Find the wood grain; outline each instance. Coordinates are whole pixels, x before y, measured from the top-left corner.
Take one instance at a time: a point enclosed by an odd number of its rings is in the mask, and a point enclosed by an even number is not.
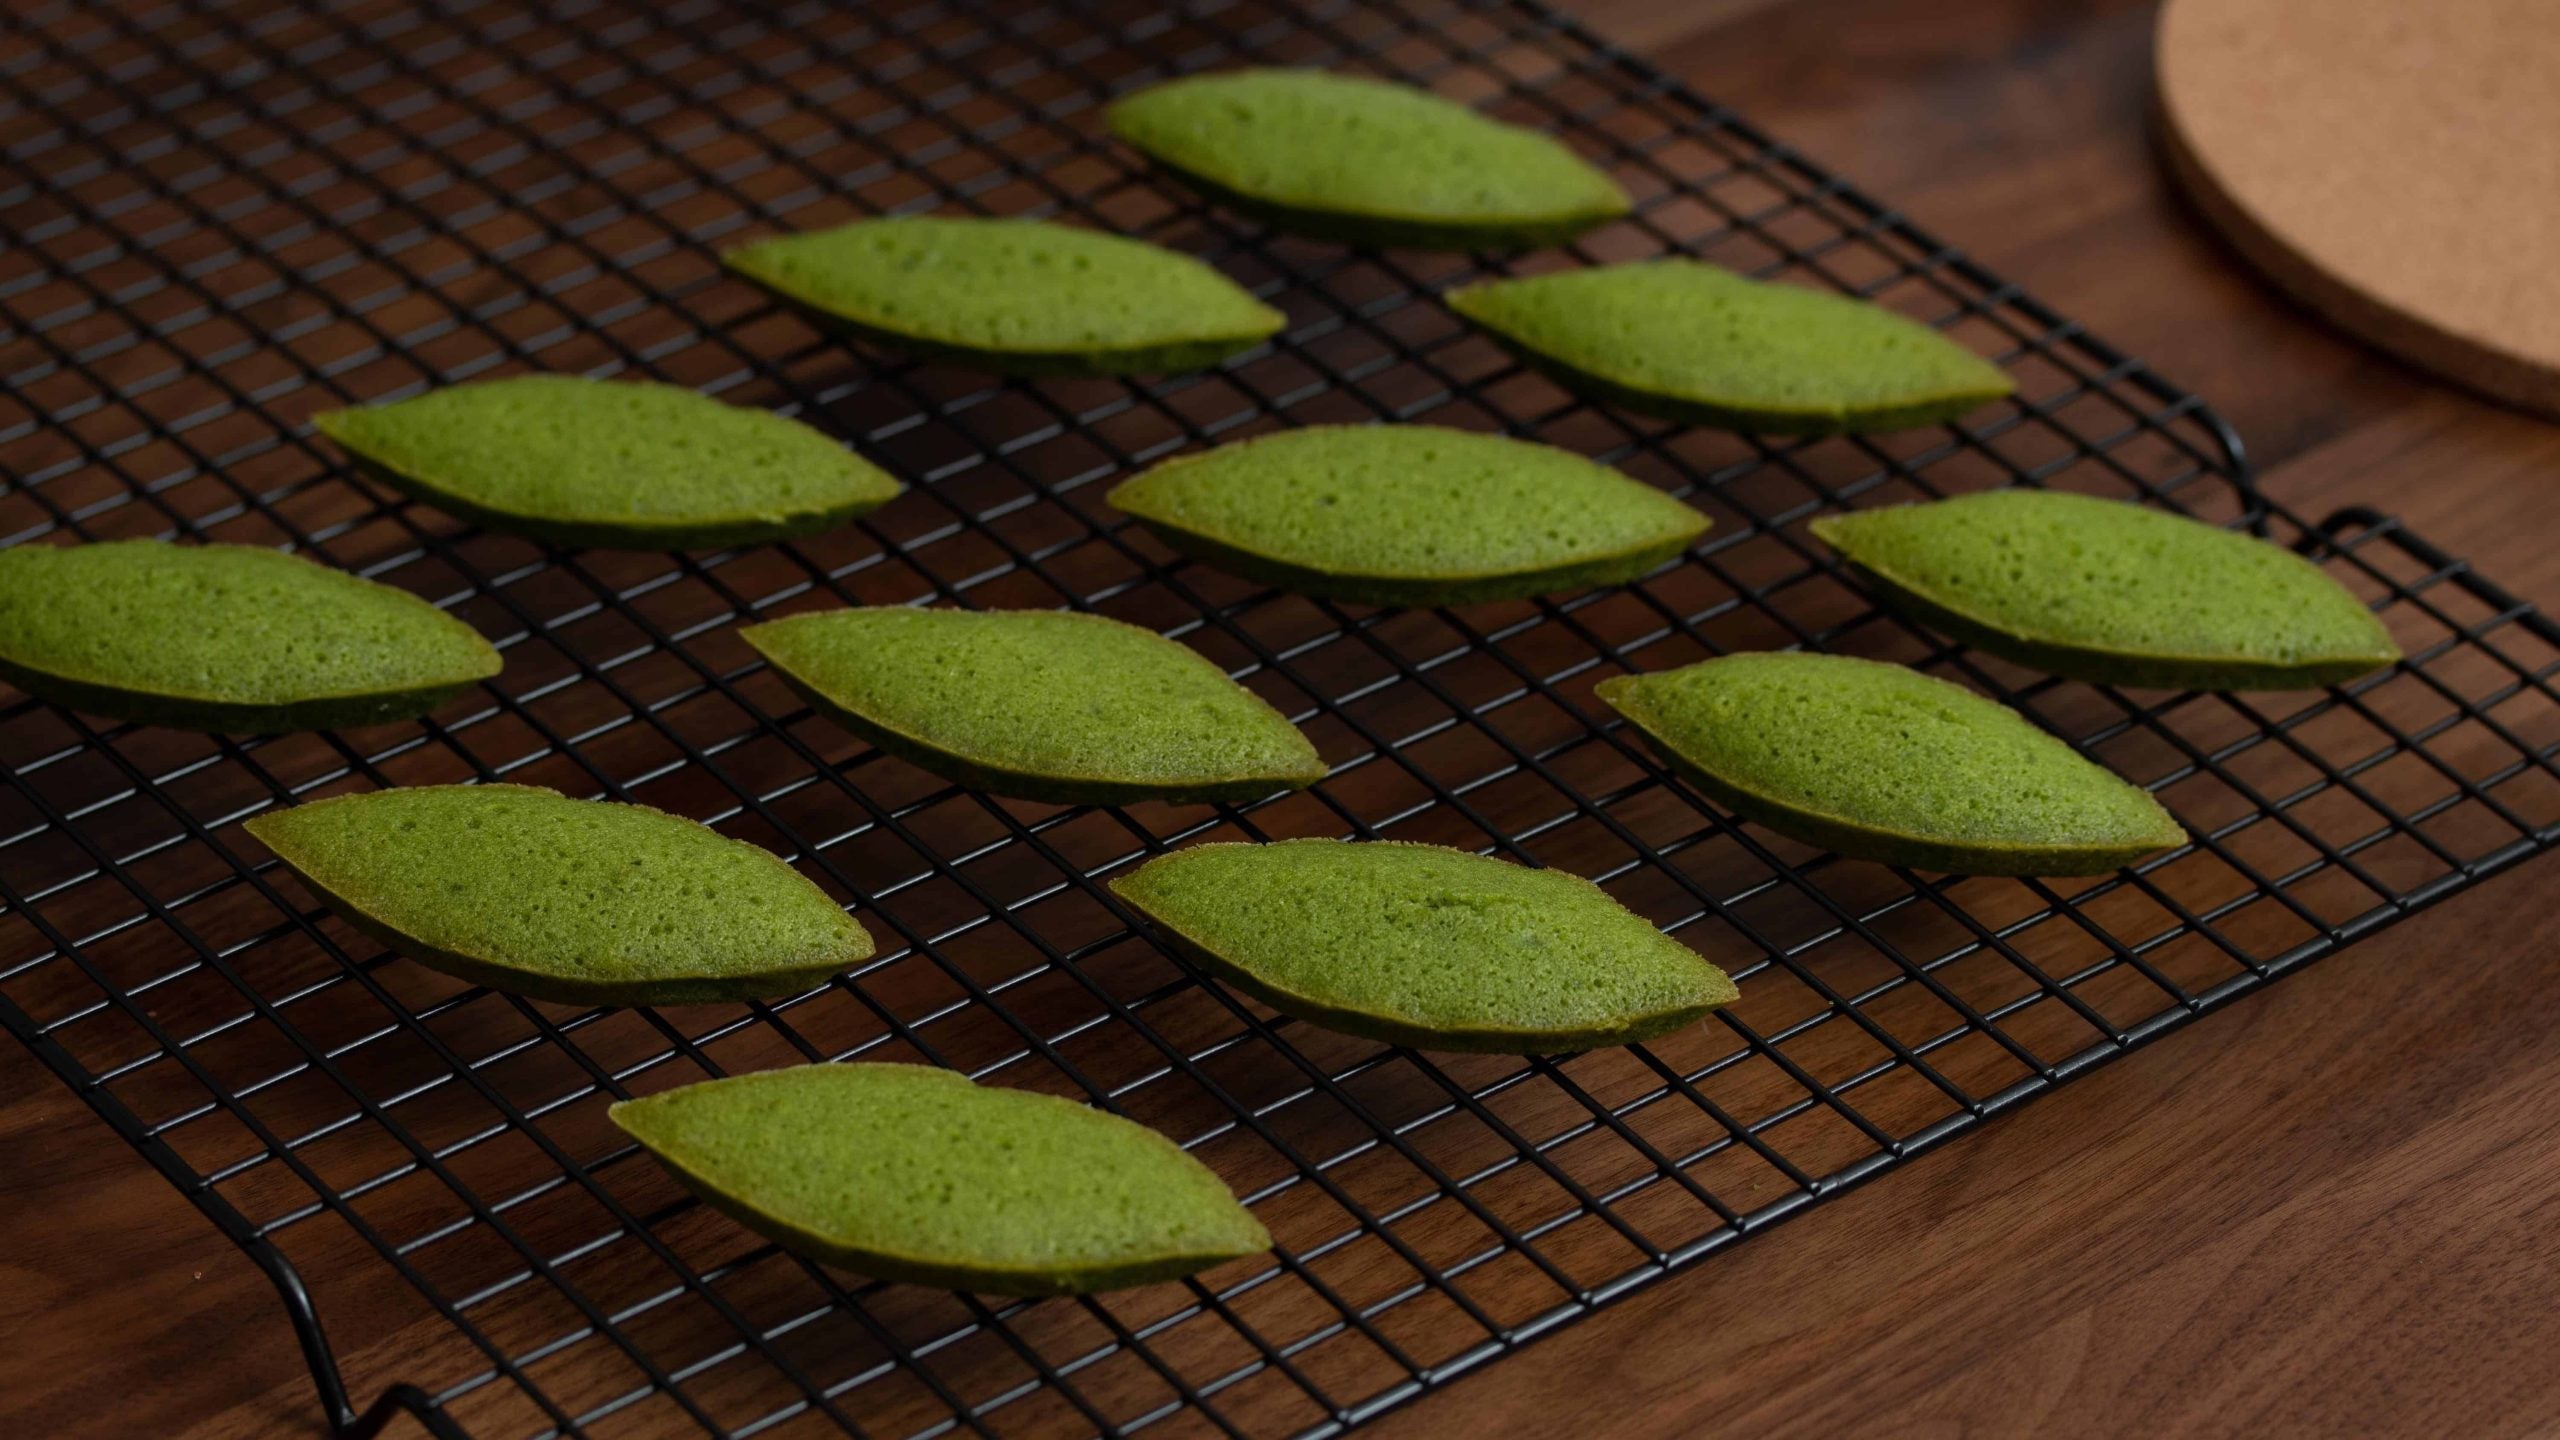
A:
[[[1855,1194],[1510,1359],[1389,1421],[1381,1433],[1838,1433],[2526,1433],[2560,1413],[2560,1377],[2539,1359],[2560,1337],[2545,1299],[2560,1259],[2545,1223],[2560,1126],[2541,1099],[2560,1067],[2560,1025],[2541,1002],[2540,961],[2560,935],[2533,900],[2555,871],[2539,863],[2237,1006]],[[2560,600],[2560,549],[2535,539],[2536,483],[2560,468],[2560,430],[2460,398],[2338,337],[2263,289],[2168,192],[2145,137],[2150,7],[2118,0],[1794,0],[1697,6],[1593,0],[1575,7],[1910,213],[2215,403],[2242,428],[2277,495],[2308,513],[2355,501],[2391,509],[2530,598]],[[15,1046],[0,1046],[0,1206],[18,1222],[0,1285],[0,1435],[223,1437],[314,1433],[319,1419],[293,1343],[257,1271]],[[358,1395],[403,1376],[415,1310],[386,1295],[340,1298],[328,1316]]]
[[[2552,927],[2516,898],[2535,882],[2520,875],[2234,1007],[1935,1155],[1470,1380],[1386,1427],[1384,1435],[1592,1433],[1593,1397],[1609,1397],[1609,1435],[2277,1435],[2534,1433],[2560,1410],[2560,1376],[2531,1360],[2552,1338],[2541,1300],[2560,1261],[2551,1172],[2560,1159],[2560,1121],[2539,1098],[2560,1075],[2560,1029],[2541,1011],[2539,965],[2506,962],[2548,951]]]
[[[2232,1007],[1880,1182],[1473,1377],[1388,1422],[1380,1434],[1835,1435],[2515,1435],[2547,1433],[2560,1413],[2560,1381],[2541,1359],[2560,1336],[2544,1298],[2559,1276],[2559,1125],[2542,1097],[2560,1070],[2560,1022],[2536,999],[2560,926],[2539,900],[2555,871],[2546,859]],[[2271,494],[2309,514],[2356,502],[2391,511],[2532,599],[2560,599],[2560,556],[2529,519],[2560,461],[2560,428],[2467,399],[2343,339],[2259,284],[2176,197],[2155,165],[2145,127],[2150,6],[1979,0],[1928,6],[1849,0],[1789,5],[1704,34],[1658,58],[2211,400],[2242,430]]]

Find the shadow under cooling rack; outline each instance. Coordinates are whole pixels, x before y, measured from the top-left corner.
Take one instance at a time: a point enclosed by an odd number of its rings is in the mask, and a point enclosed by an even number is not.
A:
[[[276,1279],[334,1424],[367,1431],[399,1409],[473,1436],[1322,1432],[1350,1426],[2550,843],[2560,820],[2560,631],[2465,567],[2371,513],[2310,526],[2254,495],[2229,437],[2197,402],[1722,110],[1526,3],[750,4],[743,0],[216,0],[101,6],[31,0],[0,15],[1,540],[171,535],[295,547],[447,605],[503,645],[506,674],[428,723],[250,741],[114,726],[0,695],[0,1020]],[[1249,1198],[1281,1249],[1182,1284],[1028,1305],[865,1282],[791,1259],[691,1201],[602,1120],[611,1100],[719,1073],[851,1057],[927,1061],[1108,1106],[1181,1139]],[[597,1011],[512,1000],[383,956],[277,869],[240,821],[337,790],[498,777],[659,805],[785,854],[885,941],[860,973],[779,1004]],[[1731,1012],[1647,1047],[1531,1059],[1414,1054],[1283,1022],[1201,981],[1135,935],[1099,880],[1176,844],[1298,835],[1385,836],[1468,847],[1585,874],[1743,980]],[[2128,873],[2069,882],[1943,877],[1835,861],[1727,817],[1666,778],[1590,693],[1608,675],[1793,644],[1906,661],[1996,694],[2162,796],[2197,842]],[[1872,607],[1803,530],[1817,513],[2010,483],[2139,498],[2299,544],[2378,609],[2411,658],[2347,689],[2283,697],[2126,692],[2055,682],[1938,642]],[[1241,807],[1046,808],[958,792],[817,722],[733,636],[740,620],[831,605],[921,602],[1087,608],[1159,629],[1209,654],[1307,728],[1334,770],[1314,792]],[[1403,613],[1309,602],[1177,561],[1098,502],[1113,477],[1183,449],[1287,425],[1382,418],[1496,429],[1571,447],[1681,495],[1717,522],[1692,555],[1635,585],[1552,600]],[[367,484],[311,437],[314,411],[527,369],[649,376],[795,414],[852,442],[914,487],[865,523],[802,543],[677,556],[558,552],[469,530]],[[1360,252],[1268,234],[1164,185],[1100,135],[1105,99],[1175,72],[1242,63],[1315,63],[1402,77],[1563,135],[1630,187],[1638,213],[1568,249],[1506,260]],[[1463,328],[1433,297],[1476,276],[1675,252],[1874,297],[2002,360],[2020,395],[1953,428],[1784,443],[1662,426],[1577,403]],[[718,249],[760,235],[926,208],[1058,216],[1200,253],[1288,313],[1285,336],[1205,374],[1153,382],[999,383],[833,344],[718,270]]]

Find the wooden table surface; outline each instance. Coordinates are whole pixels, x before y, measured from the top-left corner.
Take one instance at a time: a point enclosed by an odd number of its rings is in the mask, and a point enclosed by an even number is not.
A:
[[[2538,982],[2560,935],[2542,899],[2560,869],[2535,863],[2230,1008],[1855,1193],[1552,1338],[1386,1421],[1380,1435],[1513,1434],[2526,1434],[2559,1426],[2560,1266],[2560,1017]],[[2165,189],[2145,132],[2151,4],[2100,0],[1577,0],[1591,22],[1836,168],[2215,404],[2242,431],[2273,495],[2308,514],[2359,501],[2391,510],[2529,599],[2560,604],[2548,489],[2560,482],[2560,428],[2468,400],[2336,337],[2259,286]],[[317,1434],[318,1415],[299,1356],[263,1279],[30,1058],[0,1046],[0,1203],[14,1242],[0,1256],[0,1435],[66,1436]]]

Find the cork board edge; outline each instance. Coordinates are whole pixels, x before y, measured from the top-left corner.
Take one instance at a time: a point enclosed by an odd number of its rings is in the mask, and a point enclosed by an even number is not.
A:
[[[2168,173],[2200,214],[2242,258],[2293,299],[2352,336],[2486,398],[2560,421],[2560,371],[2521,357],[2369,295],[2305,256],[2262,220],[2226,186],[2183,131],[2167,78],[2167,27],[2177,6],[2164,4],[2155,32],[2152,127]]]

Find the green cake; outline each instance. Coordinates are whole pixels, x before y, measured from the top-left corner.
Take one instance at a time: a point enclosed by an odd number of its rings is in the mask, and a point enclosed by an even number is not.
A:
[[[1383,605],[1426,606],[1526,597],[1637,578],[1676,555],[1708,528],[1707,518],[1649,486],[1563,450],[1495,436],[1420,425],[1317,426],[1274,434],[1169,461],[1114,489],[1108,499],[1180,553],[1287,590]]]
[[[545,789],[504,783],[407,788],[340,796],[256,817],[244,826],[354,927],[394,952],[475,984],[538,999],[596,1005],[674,1004],[789,996],[809,990],[872,954],[870,936],[818,887],[773,854],[684,818],[643,806],[573,799]]]
[[[1944,501],[1822,517],[1810,527],[1891,602],[1949,635],[2025,665],[2075,679],[2124,685],[2223,690],[2310,688],[2349,680],[2397,660],[2399,651],[2375,615],[2314,563],[2274,543],[2135,504],[2049,491],[2003,489]]]
[[[1598,695],[1635,725],[1680,775],[1716,802],[1779,833],[1851,857],[1959,874],[2060,876],[2104,873],[2187,841],[2183,829],[2150,795],[2089,761],[2015,712],[1963,688],[1897,665],[1824,654],[1777,652],[1732,655],[1665,672],[1603,680]]]
[[[570,546],[662,551],[738,545],[825,532],[870,511],[900,493],[898,483],[821,432],[777,414],[725,404],[683,387],[535,374],[453,387],[392,404],[315,415],[316,428],[356,456],[368,473],[397,490],[491,530]]]
[[[976,368],[1017,375],[1111,375],[1172,373],[1196,369],[1276,335],[1286,318],[1198,259],[1118,236],[1037,221],[900,216],[748,244],[722,256],[729,267],[837,328],[884,346]]]
[[[1611,178],[1544,133],[1503,123],[1418,88],[1312,70],[1258,69],[1188,77],[1157,85],[1112,104],[1108,119],[1113,132],[1203,194],[1276,227],[1357,244],[1445,249],[1511,248],[1559,243],[1629,211],[1629,197]]]
[[[1420,1048],[1516,1054],[1554,1053],[1633,1043],[1669,1033],[1738,998],[1726,975],[1585,880],[1559,871],[1528,868],[1434,845],[1301,839],[1269,844],[1209,844],[1164,855],[1111,882],[1111,888],[1207,972],[1279,1011],[1345,1033]]]
[[[1195,651],[1152,632],[1094,615],[1054,611],[981,612],[884,606],[808,614],[744,628],[740,633],[810,705],[868,742],[946,779],[993,794],[1065,804],[1116,804],[1145,799],[1177,801],[1247,800],[1315,783],[1327,770],[1311,744],[1286,719]]]
[[[1579,269],[1470,286],[1447,295],[1450,307],[1491,332],[1526,362],[1574,390],[1641,412],[1685,423],[1745,431],[1813,435],[1905,428],[1953,419],[2014,390],[2002,370],[1927,327],[1869,303],[1793,285],[1755,281],[1702,262],[1674,259]]]
[[[25,544],[0,552],[0,678],[51,703],[121,720],[224,733],[262,734],[362,726],[420,717],[502,668],[498,651],[469,626],[416,596],[276,550],[236,545],[185,545],[133,540],[63,547]]]
[[[1165,1137],[1137,1123],[1055,1096],[975,1084],[958,1073],[923,1066],[873,1063],[808,1065],[698,1083],[612,1106],[608,1115],[705,1202],[793,1253],[877,1278],[1019,1297],[1088,1292],[1168,1280],[1270,1249],[1271,1237],[1213,1172]]]

